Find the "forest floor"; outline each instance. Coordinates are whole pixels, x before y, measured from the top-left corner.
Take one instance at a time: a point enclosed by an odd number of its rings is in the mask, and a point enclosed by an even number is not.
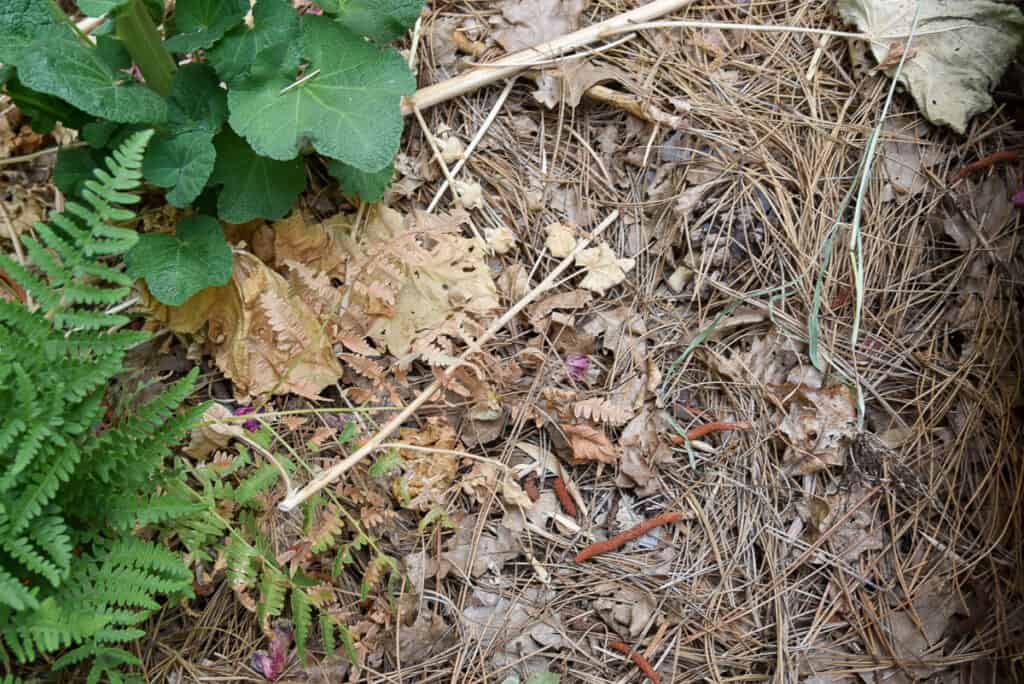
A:
[[[862,206],[863,301],[857,302],[850,256],[852,203],[845,203],[888,94],[889,80],[843,38],[705,27],[643,31],[586,59],[477,90],[409,117],[387,207],[353,210],[317,168],[302,205],[282,224],[229,227],[229,239],[269,273],[331,272],[334,220],[381,240],[360,267],[409,247],[382,226],[402,218],[441,235],[482,236],[483,256],[459,241],[438,280],[473,292],[494,282],[495,312],[442,311],[433,331],[408,335],[406,358],[375,358],[338,344],[331,359],[273,355],[230,382],[217,363],[246,345],[290,349],[271,321],[264,338],[161,334],[137,353],[137,365],[162,381],[203,363],[201,400],[214,399],[229,410],[252,405],[269,449],[290,459],[296,486],[347,456],[346,427],[364,440],[433,381],[471,338],[550,274],[578,238],[613,217],[594,249],[497,334],[389,440],[402,447],[359,464],[325,491],[347,520],[339,536],[355,559],[331,573],[338,546],[321,558],[300,547],[310,524],[277,508],[286,486],[265,491],[254,524],[283,568],[302,555],[303,569],[329,584],[332,614],[348,626],[359,668],[312,636],[306,659],[289,652],[278,682],[500,682],[549,671],[565,682],[646,682],[628,651],[641,653],[663,682],[803,682],[810,684],[1008,682],[1024,637],[1022,403],[1022,245],[1019,214],[1009,198],[1021,184],[1021,165],[1001,162],[958,179],[964,165],[1021,144],[1019,68],[1010,71],[995,110],[976,119],[965,137],[929,125],[906,94],[894,97]],[[137,648],[149,682],[265,681],[252,655],[281,645],[282,624],[257,617],[217,563],[196,563],[198,599],[162,610]],[[594,0],[560,23],[510,25],[491,2],[435,0],[414,36],[419,85],[440,82],[517,44],[529,45],[627,10],[631,0]],[[841,29],[829,3],[775,2],[692,3],[678,19]],[[0,199],[12,224],[28,226],[55,203],[46,155],[0,168]],[[575,559],[580,550],[667,511],[677,519],[586,561]],[[30,139],[9,110],[0,152],[12,157],[54,143]],[[596,83],[635,97],[646,119],[579,95]],[[183,459],[229,459],[237,447],[198,433]],[[345,373],[316,400],[304,395],[303,382],[334,363]],[[266,397],[280,378],[266,369],[299,358],[287,391]],[[451,193],[434,150],[449,161],[468,158]],[[391,591],[360,592],[390,570],[380,558],[398,559]],[[151,311],[153,330],[186,329],[174,312]],[[449,271],[471,261],[488,267],[457,280]],[[850,344],[859,303],[859,342]],[[208,437],[218,452],[202,454]]]

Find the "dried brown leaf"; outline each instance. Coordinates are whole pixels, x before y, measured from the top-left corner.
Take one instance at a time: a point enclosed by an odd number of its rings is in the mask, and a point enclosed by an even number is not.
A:
[[[614,464],[618,462],[620,457],[620,452],[610,441],[601,428],[587,423],[562,424],[561,428],[568,439],[573,455],[573,459],[578,463],[590,461],[595,461],[608,464]]]

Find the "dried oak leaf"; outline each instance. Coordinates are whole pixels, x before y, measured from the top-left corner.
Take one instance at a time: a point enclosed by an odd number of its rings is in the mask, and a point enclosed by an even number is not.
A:
[[[495,39],[508,53],[543,43],[576,30],[580,25],[580,18],[584,8],[584,0],[507,0],[502,4],[501,11],[504,26],[494,33]]]
[[[618,258],[607,243],[602,243],[597,247],[583,250],[576,257],[576,265],[586,269],[586,276],[579,286],[603,295],[607,290],[624,281],[626,272],[632,269],[635,263],[635,259]]]
[[[342,370],[332,350],[331,341],[323,332],[321,321],[304,302],[292,295],[287,281],[250,253],[236,249],[234,256],[234,269],[231,281],[223,286],[208,288],[196,294],[180,307],[154,306],[154,314],[174,332],[195,334],[207,326],[206,340],[217,365],[233,383],[236,399],[244,401],[254,396],[291,393],[315,400],[324,388],[333,384],[341,377]]]
[[[612,444],[601,428],[587,423],[562,424],[561,428],[569,442],[575,463],[594,461],[609,464],[617,464],[620,458],[620,450]]]
[[[786,413],[779,424],[780,431],[786,436],[787,446],[782,462],[791,473],[813,474],[830,467],[844,465],[845,461],[843,449],[856,433],[857,415],[854,399],[851,390],[844,385],[837,384],[821,389],[816,389],[803,385],[796,386],[784,385],[774,388],[776,395],[786,399]]]

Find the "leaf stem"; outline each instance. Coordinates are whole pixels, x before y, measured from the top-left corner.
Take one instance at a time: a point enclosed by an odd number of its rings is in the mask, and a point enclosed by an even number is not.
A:
[[[118,36],[141,71],[148,86],[161,95],[166,97],[169,93],[176,66],[169,52],[163,47],[161,37],[154,22],[142,0],[131,0],[125,7],[118,11],[114,19]]]

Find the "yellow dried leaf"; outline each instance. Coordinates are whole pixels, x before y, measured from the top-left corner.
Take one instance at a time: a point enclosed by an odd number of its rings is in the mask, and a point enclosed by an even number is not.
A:
[[[608,464],[616,464],[620,457],[619,451],[610,441],[601,428],[585,423],[578,424],[562,424],[561,427],[569,441],[573,454],[573,458],[577,462],[595,461]]]
[[[552,255],[557,258],[563,258],[571,254],[576,244],[576,239],[572,229],[560,223],[552,223],[545,228],[547,235],[545,246]]]
[[[624,281],[626,272],[632,269],[635,263],[634,259],[619,259],[606,243],[601,243],[598,247],[585,249],[576,256],[576,265],[585,268],[587,273],[579,287],[603,294],[612,287]]]

